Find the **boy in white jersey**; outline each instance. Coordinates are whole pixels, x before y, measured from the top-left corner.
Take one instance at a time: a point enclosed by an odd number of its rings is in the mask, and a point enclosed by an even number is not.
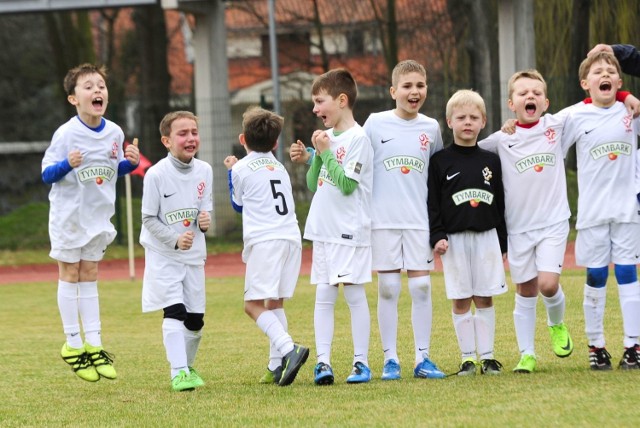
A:
[[[57,260],[59,269],[58,292],[58,306],[67,340],[61,350],[62,359],[69,364],[77,376],[88,381],[97,381],[102,377],[115,380],[117,374],[112,365],[113,356],[102,349],[101,328],[97,281],[98,265],[107,247],[117,234],[110,220],[115,211],[116,178],[134,170],[139,162],[139,150],[131,144],[123,151],[124,133],[119,126],[103,117],[108,104],[108,93],[105,68],[89,64],[82,64],[70,70],[63,81],[68,102],[76,107],[77,115],[57,129],[42,161],[42,180],[52,186],[49,196],[50,203],[49,230],[51,245],[50,256]],[[80,319],[84,332],[84,344],[80,333]]]
[[[504,194],[500,161],[497,155],[477,147],[477,136],[486,124],[486,109],[482,97],[472,90],[459,90],[448,101],[446,109],[447,124],[453,131],[454,143],[432,157],[429,167],[429,191],[428,200],[430,231],[430,243],[436,253],[441,255],[447,297],[452,300],[452,317],[462,359],[458,375],[476,375],[476,366],[480,365],[482,374],[496,375],[501,373],[502,364],[494,358],[495,314],[492,297],[506,292],[503,258],[507,248],[507,236],[504,218]],[[472,302],[475,306],[475,316],[471,310]]]
[[[244,293],[245,311],[270,339],[270,358],[267,372],[260,383],[275,383],[282,386],[290,385],[309,356],[309,349],[294,343],[287,331],[288,325],[283,305],[284,300],[293,297],[301,265],[301,240],[289,176],[283,165],[272,154],[282,130],[284,119],[269,111],[259,108],[250,108],[243,114],[243,132],[239,137],[240,144],[247,150],[247,156],[239,160],[234,156],[225,157],[224,164],[229,170],[229,185],[232,207],[242,213],[244,246],[243,259],[247,266]]]
[[[313,111],[329,129],[315,131],[312,137],[312,143],[317,153],[307,174],[307,185],[314,194],[306,224],[304,238],[313,241],[313,254],[311,282],[317,284],[314,323],[318,362],[314,370],[314,382],[320,386],[334,383],[334,375],[330,363],[331,351],[334,329],[334,310],[340,282],[344,284],[344,294],[351,313],[351,324],[354,347],[353,371],[347,378],[348,383],[368,382],[372,377],[368,364],[368,353],[370,333],[370,314],[365,292],[364,283],[371,281],[371,248],[370,244],[371,226],[372,151],[370,142],[363,129],[354,121],[352,109],[357,97],[357,84],[348,70],[334,69],[316,78],[312,86]]]
[[[444,378],[444,373],[429,359],[432,319],[431,282],[429,272],[434,266],[434,258],[429,242],[429,223],[427,207],[427,175],[430,157],[444,147],[438,121],[419,113],[427,98],[427,77],[425,68],[416,61],[407,60],[399,63],[393,69],[390,93],[396,104],[395,109],[370,115],[363,127],[371,142],[373,150],[372,231],[372,268],[378,272],[378,321],[384,356],[382,380],[400,379],[401,373],[397,349],[398,301],[402,286],[401,270],[406,269],[408,278],[408,286],[412,301],[411,317],[414,336],[415,364],[413,377],[426,378]]]
[[[159,126],[162,144],[168,149],[168,155],[146,171],[144,179],[142,205],[142,229],[139,241],[145,249],[145,268],[142,293],[142,312],[163,311],[162,335],[167,358],[170,365],[171,388],[175,391],[192,390],[205,384],[193,366],[201,338],[205,308],[205,282],[204,265],[207,257],[205,235],[211,223],[213,176],[211,166],[195,157],[200,145],[197,116],[187,111],[175,111],[165,115]]]
[[[542,295],[547,314],[547,321],[555,354],[560,357],[570,356],[574,345],[564,323],[565,297],[559,282],[568,236],[570,211],[567,198],[565,173],[561,140],[568,109],[556,115],[542,115],[549,105],[546,82],[537,70],[528,70],[515,73],[508,82],[509,108],[516,113],[516,132],[511,135],[498,131],[479,143],[480,147],[498,154],[501,160],[505,195],[505,216],[508,233],[508,257],[511,277],[516,286],[515,307],[513,313],[516,335],[521,357],[514,371],[521,373],[529,373],[535,370],[537,360],[534,345],[538,292]]]
[[[622,85],[619,63],[610,52],[598,52],[587,57],[580,65],[579,74],[581,87],[590,94],[593,103],[584,105],[572,112],[571,121],[566,124],[563,144],[565,151],[575,142],[578,162],[578,214],[576,228],[578,232],[575,249],[577,264],[586,267],[587,276],[583,302],[586,334],[588,339],[590,364],[593,370],[611,369],[610,356],[605,347],[604,328],[604,314],[609,263],[613,263],[618,287],[623,323],[624,338],[623,342],[624,350],[619,365],[621,369],[638,369],[640,356],[640,287],[637,277],[636,264],[640,255],[640,214],[636,197],[635,168],[637,153],[637,136],[640,130],[640,122],[629,114],[622,104],[616,102],[616,92]]]
[[[378,271],[378,321],[384,355],[382,380],[393,380],[402,378],[397,349],[398,301],[401,289],[401,269],[407,270],[409,290],[412,298],[412,324],[414,333],[415,357],[414,376],[422,378],[441,378],[445,376],[429,358],[432,317],[431,284],[429,272],[433,267],[433,253],[428,243],[429,231],[427,207],[427,173],[430,156],[444,147],[438,121],[419,113],[427,97],[426,69],[416,61],[406,60],[397,64],[392,73],[391,97],[396,101],[396,109],[373,114],[368,118],[363,127],[371,141],[374,155],[372,202],[372,268]],[[310,156],[300,142],[291,146],[290,155],[293,162],[307,162]]]

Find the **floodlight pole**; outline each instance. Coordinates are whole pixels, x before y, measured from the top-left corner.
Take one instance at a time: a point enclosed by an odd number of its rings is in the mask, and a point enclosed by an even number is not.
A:
[[[275,18],[275,0],[268,0],[269,26],[270,57],[272,77],[273,93],[273,108],[275,113],[282,116],[281,109],[279,79],[279,69],[277,47],[276,27]],[[283,155],[282,138],[280,135],[276,151],[276,156],[278,160],[283,161]]]

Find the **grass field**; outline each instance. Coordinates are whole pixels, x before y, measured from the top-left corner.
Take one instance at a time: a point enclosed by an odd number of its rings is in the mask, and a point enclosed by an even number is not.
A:
[[[311,357],[291,387],[257,384],[265,368],[268,354],[267,339],[242,311],[242,278],[208,279],[206,324],[196,366],[207,384],[194,392],[176,393],[170,391],[168,366],[162,343],[160,313],[142,314],[140,308],[140,281],[100,282],[103,340],[107,350],[115,354],[119,379],[90,383],[77,379],[58,354],[64,340],[56,302],[56,288],[52,282],[2,286],[0,304],[1,345],[0,418],[1,427],[28,426],[143,426],[156,427],[199,426],[531,426],[615,426],[636,424],[638,415],[637,388],[640,372],[613,371],[602,373],[589,371],[582,313],[583,272],[564,272],[563,284],[568,300],[566,319],[577,345],[573,355],[563,360],[551,353],[542,302],[538,303],[537,351],[539,371],[531,375],[516,375],[510,371],[519,360],[512,321],[513,291],[496,299],[497,326],[495,356],[505,365],[505,372],[498,377],[450,378],[442,380],[421,380],[412,378],[413,340],[410,325],[410,301],[405,284],[400,303],[399,352],[404,371],[402,381],[380,382],[382,355],[375,313],[375,283],[367,286],[372,318],[372,331],[369,361],[375,378],[369,384],[347,385],[344,381],[350,370],[352,350],[348,309],[341,295],[336,310],[336,328],[332,361],[337,381],[333,387],[314,386],[311,371],[316,360]],[[447,374],[457,370],[459,353],[450,315],[450,304],[444,296],[442,275],[433,274],[434,323],[431,356]],[[308,277],[301,277],[294,299],[287,306],[290,331],[295,340],[310,347],[314,356],[313,315],[314,287],[308,285]],[[621,319],[615,283],[611,278],[605,324],[609,347],[616,365],[621,355]]]

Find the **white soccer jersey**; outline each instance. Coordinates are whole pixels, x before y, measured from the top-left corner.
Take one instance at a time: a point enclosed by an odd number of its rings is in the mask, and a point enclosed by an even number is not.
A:
[[[242,206],[243,230],[243,237],[245,246],[250,246],[263,241],[281,239],[293,241],[300,245],[301,238],[295,211],[295,207],[289,175],[283,165],[270,153],[251,152],[235,164],[232,169],[233,199],[236,204]]]
[[[58,128],[53,136],[51,144],[46,150],[42,163],[42,171],[66,159],[71,151],[78,150],[84,155],[81,165],[73,169],[60,180],[52,185],[49,195],[50,204],[49,231],[52,249],[70,249],[82,247],[99,234],[104,233],[111,234],[113,239],[117,233],[110,220],[115,211],[116,181],[118,177],[118,164],[124,157],[122,145],[124,140],[124,133],[118,125],[105,119],[103,128],[97,132],[89,128],[75,116]]]
[[[563,147],[566,153],[572,145],[576,144],[578,175],[578,210],[576,229],[582,229],[608,223],[636,223],[640,221],[638,217],[638,202],[636,196],[635,174],[637,150],[637,137],[640,127],[640,120],[632,118],[622,103],[616,103],[608,108],[602,108],[589,104],[584,104],[573,110],[571,120],[566,123]]]
[[[411,120],[403,120],[391,110],[370,115],[363,127],[371,142],[374,154],[373,158],[372,229],[412,229],[429,230],[427,203],[428,194],[427,177],[430,156],[443,148],[443,143],[440,128],[437,121],[422,114]]]
[[[509,234],[518,234],[547,227],[569,219],[571,214],[568,202],[563,148],[561,144],[565,122],[570,110],[566,109],[555,115],[547,114],[541,117],[537,124],[529,128],[517,126],[515,134],[509,135],[499,130],[478,143],[480,147],[498,154],[501,161],[505,199],[505,220]]]
[[[144,179],[142,205],[142,214],[156,216],[158,220],[178,234],[181,234],[188,230],[193,231],[195,236],[192,247],[188,250],[176,250],[174,246],[168,246],[160,242],[143,224],[140,237],[140,242],[146,249],[150,249],[174,260],[191,265],[204,265],[207,256],[205,237],[198,227],[197,222],[198,213],[202,211],[212,211],[212,203],[213,175],[211,167],[208,163],[194,158],[193,168],[186,174],[178,171],[167,156],[147,170]]]
[[[373,153],[371,144],[362,127],[355,123],[353,127],[335,137],[332,128],[326,131],[331,139],[331,149],[337,160],[343,166],[346,176],[358,182],[356,190],[351,195],[344,195],[333,182],[323,164],[319,175],[317,189],[313,197],[305,227],[304,238],[309,240],[334,243],[351,246],[370,246],[371,224],[370,212],[371,204],[372,179],[373,175],[372,167]]]

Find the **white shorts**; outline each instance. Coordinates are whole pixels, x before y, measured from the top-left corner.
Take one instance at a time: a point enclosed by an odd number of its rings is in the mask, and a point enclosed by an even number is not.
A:
[[[502,255],[496,229],[483,232],[477,232],[467,231],[448,235],[448,250],[441,258],[443,265],[444,277],[447,299],[465,299],[474,296],[489,297],[505,293],[507,289]]]
[[[569,231],[569,224],[568,220],[547,227],[517,234],[509,234],[508,239],[508,254],[509,268],[512,281],[518,285],[537,277],[539,272],[548,272],[561,274]]]
[[[187,312],[194,313],[205,313],[206,302],[204,265],[188,265],[174,260],[151,250],[147,249],[145,253],[145,267],[142,292],[142,312],[149,312],[162,309],[180,303],[185,305]]]
[[[634,223],[610,223],[579,230],[577,236],[575,245],[576,265],[588,267],[600,267],[607,266],[611,263],[622,265],[634,265],[638,263],[640,254],[639,244],[640,240],[640,224]]]
[[[104,232],[97,235],[82,247],[70,249],[56,249],[52,248],[49,254],[50,257],[61,262],[72,263],[76,263],[82,260],[97,262],[102,260],[107,247],[115,239],[116,233],[114,232]]]
[[[295,289],[300,271],[301,261],[301,249],[300,244],[287,240],[270,240],[257,243],[243,250],[242,258],[246,265],[246,270],[244,292],[244,300],[287,299],[292,297]]]
[[[342,283],[351,284],[364,284],[372,281],[371,268],[371,247],[357,247],[338,244],[314,241],[313,245],[311,279],[311,284],[326,283],[333,285]]]
[[[429,230],[407,229],[377,229],[372,231],[371,239],[372,247],[372,269],[378,271],[384,271],[401,269],[410,270],[434,270],[434,258],[432,250],[429,244]]]

